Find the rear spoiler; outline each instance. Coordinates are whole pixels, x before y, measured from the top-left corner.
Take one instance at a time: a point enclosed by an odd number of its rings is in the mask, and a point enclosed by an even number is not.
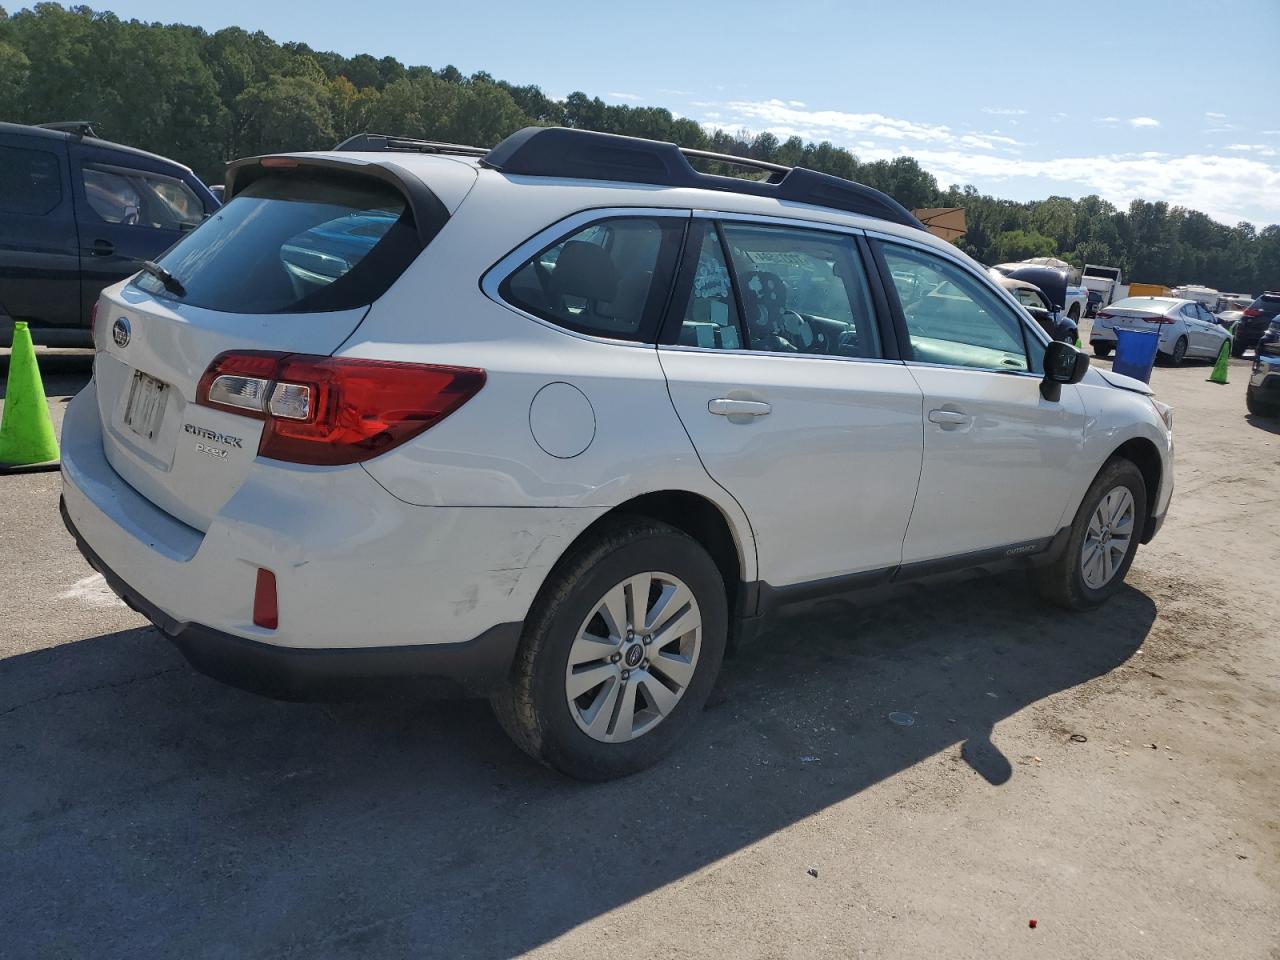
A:
[[[404,197],[412,213],[421,244],[425,248],[443,227],[450,217],[449,211],[432,190],[418,178],[394,163],[370,163],[361,160],[286,154],[257,156],[234,161],[228,165],[226,173],[224,204],[252,183],[266,176],[294,170],[320,172],[327,176],[351,178],[372,178],[388,184]]]

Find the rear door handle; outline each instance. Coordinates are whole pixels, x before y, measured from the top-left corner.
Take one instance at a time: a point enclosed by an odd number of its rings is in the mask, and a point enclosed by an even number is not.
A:
[[[928,417],[929,421],[940,425],[944,428],[969,424],[972,419],[969,415],[956,411],[941,409],[930,410]]]
[[[742,416],[757,417],[766,415],[771,412],[771,406],[768,402],[731,399],[727,398],[719,398],[708,401],[708,411],[712,414],[722,416]]]

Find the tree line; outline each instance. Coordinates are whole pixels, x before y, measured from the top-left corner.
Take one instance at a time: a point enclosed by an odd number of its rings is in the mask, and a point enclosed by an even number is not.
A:
[[[1224,290],[1251,292],[1280,287],[1280,226],[1222,225],[1201,212],[1157,201],[1134,200],[1123,210],[1096,196],[1015,202],[983,194],[971,186],[943,188],[910,156],[864,163],[844,147],[770,135],[707,129],[660,107],[612,105],[578,91],[554,100],[535,85],[513,85],[481,71],[466,77],[454,67],[407,66],[392,57],[344,56],[233,27],[211,33],[194,26],[147,24],[81,6],[41,3],[10,15],[0,6],[0,119],[21,122],[89,119],[102,136],[178,159],[210,182],[221,182],[224,163],[236,157],[288,150],[326,149],[353,133],[368,131],[488,146],[527,124],[560,125],[677,142],[683,146],[809,168],[862,182],[886,192],[908,207],[959,206],[967,212],[968,232],[957,244],[986,264],[1054,254],[1078,266],[1086,262],[1120,266],[1128,279],[1171,285],[1195,281]]]

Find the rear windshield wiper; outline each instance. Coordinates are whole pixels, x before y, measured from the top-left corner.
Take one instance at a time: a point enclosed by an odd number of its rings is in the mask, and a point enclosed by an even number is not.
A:
[[[157,279],[170,293],[183,298],[186,294],[186,290],[182,283],[175,278],[169,271],[154,262],[148,260],[141,263],[142,270]]]

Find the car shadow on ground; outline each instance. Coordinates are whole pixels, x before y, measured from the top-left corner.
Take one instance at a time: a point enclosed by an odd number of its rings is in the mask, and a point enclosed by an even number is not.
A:
[[[1157,614],[1152,599],[1127,586],[1103,609],[1079,616],[1048,609],[1035,599],[1021,573],[1007,573],[821,603],[774,618],[759,641],[730,661],[701,724],[677,753],[655,769],[609,785],[576,784],[530,762],[505,739],[483,703],[471,701],[322,705],[283,704],[230,689],[201,677],[151,628],[120,632],[0,661],[0,867],[6,889],[0,936],[15,956],[439,956],[493,958],[518,954],[691,873],[945,750],[964,757],[939,776],[981,777],[992,791],[1018,774],[1016,761],[1044,742],[1002,743],[998,722],[1025,707],[1112,671],[1141,645]],[[855,851],[830,849],[829,864],[849,858]],[[805,882],[808,863],[796,862],[794,882]],[[1066,738],[1071,731],[1046,728],[1043,738]]]
[[[1253,427],[1268,433],[1280,435],[1280,415],[1266,417],[1249,414],[1245,416],[1246,422]]]

